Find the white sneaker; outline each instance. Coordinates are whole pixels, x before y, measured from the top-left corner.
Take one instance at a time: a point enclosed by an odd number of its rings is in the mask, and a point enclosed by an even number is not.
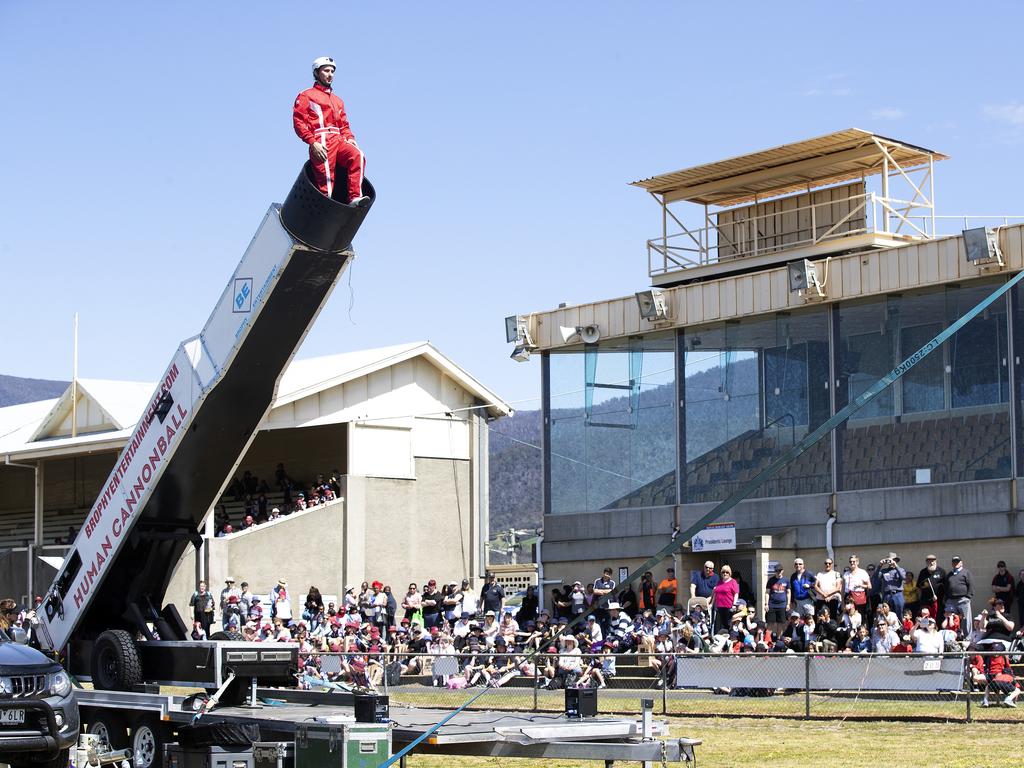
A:
[[[1008,707],[1015,708],[1016,704],[1013,698],[1013,694],[1009,694],[1003,701],[1003,704]]]
[[[990,706],[990,704],[987,698],[988,697],[984,697],[981,703],[981,707],[986,708]]]
[[[356,207],[365,207],[369,205],[369,197],[364,195],[357,197],[350,201],[349,205]]]

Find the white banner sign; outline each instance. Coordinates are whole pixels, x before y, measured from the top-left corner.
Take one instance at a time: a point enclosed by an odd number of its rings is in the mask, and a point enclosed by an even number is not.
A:
[[[692,551],[697,552],[736,550],[736,530],[734,521],[724,523],[714,523],[709,525],[692,538]]]

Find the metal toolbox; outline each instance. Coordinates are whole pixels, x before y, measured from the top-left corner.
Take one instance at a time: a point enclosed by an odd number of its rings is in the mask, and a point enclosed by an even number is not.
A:
[[[254,768],[294,768],[295,762],[295,746],[293,742],[254,742],[253,747]]]
[[[164,745],[163,768],[254,768],[252,750],[244,747],[224,748],[214,746],[186,748],[175,743]]]
[[[299,724],[296,732],[294,768],[376,768],[391,756],[392,737],[390,724],[312,722]]]

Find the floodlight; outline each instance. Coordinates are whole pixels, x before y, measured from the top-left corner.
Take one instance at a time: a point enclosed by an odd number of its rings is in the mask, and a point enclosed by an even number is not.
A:
[[[510,358],[520,362],[527,360],[531,352],[537,348],[530,334],[526,317],[517,315],[505,317],[507,342],[517,344]]]
[[[529,360],[533,346],[526,343],[522,343],[516,345],[510,357],[513,360],[517,362],[525,362]]]
[[[1001,268],[1004,264],[996,230],[988,227],[977,227],[979,228],[966,229],[962,231],[966,255],[966,259],[973,264],[979,266],[991,264],[998,264]]]
[[[788,264],[789,285],[790,291],[807,290],[816,277],[816,269],[813,263],[806,259]]]
[[[787,265],[790,292],[798,292],[809,299],[812,290],[817,297],[824,297],[824,286],[818,275],[816,265],[809,260],[805,259],[796,262],[792,262]]]
[[[656,322],[666,320],[668,317],[667,303],[663,291],[658,289],[650,289],[652,290],[640,291],[635,294],[641,317],[647,320]]]
[[[516,315],[505,317],[506,339],[507,343],[513,343],[517,341],[519,336],[518,330],[520,323],[520,316]]]

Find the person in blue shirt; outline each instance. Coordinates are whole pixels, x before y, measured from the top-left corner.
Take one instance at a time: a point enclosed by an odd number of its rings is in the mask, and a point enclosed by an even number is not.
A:
[[[876,573],[882,600],[888,603],[891,610],[898,616],[902,616],[904,605],[904,595],[903,586],[906,574],[905,570],[898,565],[900,558],[894,553],[890,552],[887,557],[881,559]]]
[[[711,561],[705,561],[702,569],[691,571],[690,580],[690,600],[698,597],[710,599],[713,593],[714,588],[719,582],[719,577],[716,572],[714,563]]]
[[[867,625],[862,624],[857,630],[856,634],[851,638],[848,644],[849,650],[854,653],[870,653],[872,649],[872,643],[870,634]]]
[[[797,557],[794,561],[794,572],[790,577],[791,592],[790,592],[792,608],[800,613],[802,617],[809,611],[813,617],[815,574],[805,569],[804,560]]]

